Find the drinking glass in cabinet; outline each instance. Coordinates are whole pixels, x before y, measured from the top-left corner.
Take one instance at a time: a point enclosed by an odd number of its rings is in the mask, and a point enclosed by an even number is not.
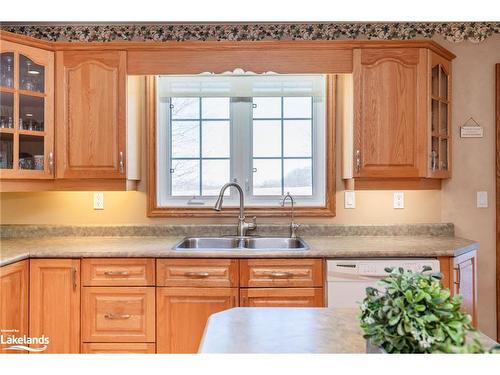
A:
[[[13,87],[14,77],[14,52],[5,52],[0,54],[0,86],[7,87]]]
[[[441,148],[440,152],[441,156],[440,161],[440,169],[445,170],[449,169],[448,168],[448,141],[446,138],[440,140],[440,148]]]
[[[36,165],[36,159],[39,159],[38,155],[44,155],[44,138],[40,136],[36,136],[20,134],[19,137],[19,169],[29,169],[34,170],[40,164]],[[37,162],[40,163],[40,161]]]
[[[13,133],[0,133],[0,169],[13,169]]]
[[[19,78],[20,82],[20,89],[23,90],[38,92],[44,92],[44,76],[45,70],[44,66],[37,64],[25,56],[20,54],[19,68],[20,66]]]
[[[439,169],[439,138],[434,136],[430,138],[432,138],[431,145],[431,169],[434,171]]]
[[[44,131],[44,98],[26,95],[20,95],[19,108],[19,127],[21,130],[38,131]]]
[[[13,97],[14,97],[13,93],[0,92],[0,128],[13,128]]]

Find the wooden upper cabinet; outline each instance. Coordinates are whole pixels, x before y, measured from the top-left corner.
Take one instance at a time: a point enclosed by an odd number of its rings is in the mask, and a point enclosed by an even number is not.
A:
[[[0,64],[2,68],[0,74],[0,179],[52,179],[54,175],[54,56],[53,52],[8,41],[1,40],[0,47]]]
[[[427,175],[431,178],[447,178],[451,177],[451,83],[452,65],[450,61],[435,53],[429,50],[428,65],[428,82],[430,92],[428,98],[429,112],[429,117],[427,130],[428,134],[427,140],[428,144],[427,149],[428,171]]]
[[[49,338],[49,343],[44,353],[79,353],[80,349],[80,259],[31,259],[30,264],[30,305],[29,328],[31,337],[39,337],[43,335]]]
[[[422,176],[425,172],[425,164],[420,156],[425,153],[425,137],[427,113],[426,105],[427,91],[427,50],[422,48],[376,48],[372,49],[355,49],[353,55],[354,112],[353,155],[354,166],[353,177],[388,177],[401,178]]]
[[[125,178],[125,162],[126,158],[125,141],[125,125],[126,51],[61,51],[56,53],[56,67],[57,89],[56,94],[57,116],[57,178]]]
[[[25,260],[16,263],[1,267],[0,270],[0,328],[5,341],[9,336],[22,337],[29,334],[28,329],[28,313],[29,265],[29,261]],[[14,350],[4,350],[11,345],[5,344],[0,344],[0,353],[27,353]]]

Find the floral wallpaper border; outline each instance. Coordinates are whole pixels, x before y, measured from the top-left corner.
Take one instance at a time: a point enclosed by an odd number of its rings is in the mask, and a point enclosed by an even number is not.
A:
[[[394,39],[405,40],[417,38],[430,38],[435,35],[439,35],[452,42],[470,41],[476,43],[480,42],[492,35],[500,33],[500,22],[445,22],[441,23],[431,22],[403,22],[399,23],[261,23],[239,24],[168,24],[164,23],[154,24],[73,24],[69,25],[53,24],[42,25],[26,24],[6,24],[0,25],[0,29],[11,32],[51,41],[89,42],[132,41],[200,41],[214,40],[218,41],[227,40],[237,41],[280,40],[324,40],[347,39],[372,39],[389,40]]]

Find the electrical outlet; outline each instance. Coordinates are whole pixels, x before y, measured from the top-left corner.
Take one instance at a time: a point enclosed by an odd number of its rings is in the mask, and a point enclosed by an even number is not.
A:
[[[93,206],[94,210],[103,210],[104,208],[104,193],[100,192],[94,192],[93,195]]]
[[[353,191],[345,191],[344,194],[344,208],[347,209],[353,209],[356,207],[355,196],[355,192]]]
[[[486,191],[477,191],[477,203],[476,201],[477,208],[488,208],[488,192]]]
[[[402,192],[395,192],[394,195],[393,208],[396,209],[404,209],[404,193]]]

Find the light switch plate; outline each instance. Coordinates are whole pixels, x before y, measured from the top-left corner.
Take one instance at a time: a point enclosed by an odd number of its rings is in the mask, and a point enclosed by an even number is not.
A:
[[[488,192],[486,191],[477,191],[477,208],[487,208],[488,206]]]
[[[355,192],[353,191],[345,191],[344,194],[344,208],[347,209],[353,209],[356,207],[355,196]]]
[[[393,208],[396,209],[404,209],[404,193],[402,192],[395,192],[394,195]]]
[[[104,193],[100,192],[94,192],[93,195],[93,206],[94,210],[103,210],[104,208]]]

